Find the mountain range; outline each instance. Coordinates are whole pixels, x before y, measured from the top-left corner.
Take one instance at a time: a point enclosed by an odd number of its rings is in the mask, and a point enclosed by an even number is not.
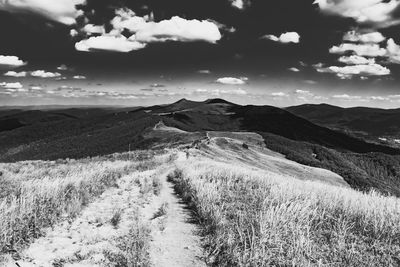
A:
[[[261,136],[264,146],[283,155],[288,159],[309,166],[327,169],[341,175],[349,185],[360,190],[368,190],[375,189],[385,193],[400,195],[400,149],[393,143],[372,139],[378,137],[395,138],[400,120],[400,110],[383,110],[364,108],[346,109],[325,105],[307,105],[282,109],[271,106],[238,105],[222,99],[211,99],[200,102],[183,99],[171,104],[142,107],[56,107],[22,109],[18,107],[0,110],[0,161],[7,162],[26,160],[56,160],[60,158],[82,158],[132,150],[159,148],[168,148],[188,143],[194,145],[205,138],[211,132],[222,132],[235,133],[240,132],[255,133]],[[154,131],[159,124],[179,130],[160,134]]]

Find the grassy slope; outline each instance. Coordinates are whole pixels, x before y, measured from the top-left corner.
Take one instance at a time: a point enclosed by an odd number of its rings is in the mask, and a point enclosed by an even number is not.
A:
[[[271,176],[261,171],[252,171],[234,164],[220,163],[214,160],[197,158],[188,163],[180,164],[175,172],[170,175],[170,180],[174,182],[177,190],[185,200],[189,202],[196,211],[199,220],[203,226],[206,243],[209,253],[209,260],[213,266],[366,266],[397,266],[400,262],[399,254],[400,250],[400,200],[392,197],[385,197],[373,192],[365,194],[348,189],[312,182],[304,182],[294,179],[287,179],[277,176]]]
[[[60,160],[56,162],[48,162],[42,161],[30,162],[4,163],[0,164],[0,238],[0,254],[23,247],[42,235],[44,228],[52,226],[60,220],[72,219],[79,214],[83,208],[110,187],[116,186],[119,178],[124,175],[136,171],[141,171],[153,168],[161,163],[162,159],[155,157],[160,152],[154,151],[146,151],[127,154],[116,154],[105,157],[80,160]]]

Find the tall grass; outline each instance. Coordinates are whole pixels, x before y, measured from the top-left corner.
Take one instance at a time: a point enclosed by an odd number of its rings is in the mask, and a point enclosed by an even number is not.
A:
[[[177,190],[198,214],[198,218],[203,226],[210,263],[215,266],[400,266],[400,199],[383,196],[375,192],[365,193],[315,182],[307,182],[279,177],[260,171],[250,171],[246,168],[234,167],[230,164],[220,163],[214,161],[198,159],[189,163],[178,165],[178,169],[169,177],[175,184]]]
[[[108,188],[117,185],[117,180],[122,176],[137,170],[151,169],[159,165],[160,161],[165,161],[164,157],[156,158],[154,154],[148,157],[140,157],[140,161],[133,161],[126,159],[119,159],[112,157],[107,159],[79,160],[71,160],[55,162],[20,162],[12,164],[0,164],[0,170],[2,174],[0,178],[1,189],[0,202],[0,255],[25,246],[43,234],[43,229],[52,226],[62,218],[69,220],[74,218],[92,199],[101,194]]]

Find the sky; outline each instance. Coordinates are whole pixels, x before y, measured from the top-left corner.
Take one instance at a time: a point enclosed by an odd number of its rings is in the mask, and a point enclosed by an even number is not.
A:
[[[195,100],[222,98],[241,104],[273,105],[281,107],[311,103],[325,103],[347,107],[354,106],[366,106],[386,108],[400,108],[400,0],[281,0],[277,1],[255,0],[0,0],[0,105],[115,105],[136,106],[169,103],[184,98]]]

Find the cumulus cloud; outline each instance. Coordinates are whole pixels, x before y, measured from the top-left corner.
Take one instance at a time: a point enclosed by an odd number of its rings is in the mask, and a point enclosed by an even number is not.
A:
[[[334,46],[330,48],[329,52],[335,54],[344,54],[348,52],[353,52],[357,55],[362,56],[376,57],[380,56],[384,56],[386,53],[386,49],[382,48],[377,44],[358,44],[348,43],[344,43],[339,46]]]
[[[120,31],[124,29],[128,30],[133,34],[130,39],[140,42],[145,43],[173,41],[189,42],[194,41],[203,41],[211,43],[216,43],[222,37],[218,27],[215,23],[205,20],[200,21],[195,19],[189,20],[176,16],[175,16],[168,20],[163,20],[159,22],[149,21],[147,18],[135,16],[134,13],[130,13],[119,11],[116,16],[111,22],[114,28],[115,29]]]
[[[369,64],[373,64],[375,63],[375,59],[373,58],[367,58],[360,56],[354,55],[350,55],[352,56],[343,56],[338,59],[339,62],[349,65],[356,65]]]
[[[287,33],[283,33],[278,37],[274,35],[266,35],[260,38],[264,39],[268,39],[276,42],[285,43],[299,43],[300,41],[300,35],[296,32],[285,32]]]
[[[105,35],[100,36],[92,37],[81,41],[75,44],[76,50],[85,52],[102,51],[127,52],[130,52],[136,50],[142,49],[146,47],[146,44],[131,40],[121,35],[119,36]]]
[[[0,83],[0,86],[4,87],[2,88],[11,89],[22,89],[23,87],[23,85],[19,82],[14,82],[8,83],[2,82],[4,83]]]
[[[275,92],[270,94],[272,95],[270,96],[277,97],[288,97],[289,95],[283,92]]]
[[[53,78],[60,77],[61,75],[60,73],[56,72],[47,72],[43,70],[35,70],[37,71],[33,71],[29,74],[33,77],[46,78]]]
[[[211,71],[209,70],[200,70],[196,72],[199,72],[197,73],[204,74],[211,74]]]
[[[250,5],[250,2],[247,0],[232,0],[230,1],[232,6],[238,9],[242,10],[246,8],[246,7]]]
[[[391,63],[400,64],[400,46],[396,44],[394,40],[392,38],[388,40],[387,45],[387,53],[386,55]]]
[[[69,70],[68,66],[64,64],[63,64],[59,66],[58,65],[57,70],[63,71],[65,71]]]
[[[307,90],[301,90],[299,89],[295,91],[296,94],[304,96],[308,96],[310,97],[314,96],[314,94]]]
[[[316,0],[315,2],[324,13],[336,15],[345,17],[352,18],[359,23],[367,23],[372,24],[377,27],[386,27],[400,23],[400,21],[393,17],[393,12],[400,6],[400,1],[394,0]]]
[[[357,100],[363,98],[360,96],[350,95],[346,94],[343,94],[339,95],[334,95],[331,97],[335,99],[346,100]]]
[[[76,23],[76,18],[81,13],[76,9],[76,5],[83,4],[86,0],[0,0],[0,10],[13,13],[31,13],[36,14],[51,20],[67,25],[71,25]]]
[[[105,33],[105,29],[103,25],[86,24],[83,28],[82,31],[87,34],[89,35],[96,34],[103,34]]]
[[[186,42],[205,41],[203,42],[215,43],[220,40],[222,36],[216,23],[206,20],[189,20],[176,16],[169,19],[157,22],[153,21],[152,15],[142,16],[136,16],[134,11],[126,9],[119,9],[115,11],[115,16],[110,22],[112,29],[106,33],[103,25],[87,24],[79,31],[86,35],[86,39],[81,40],[75,44],[76,50],[85,52],[102,51],[127,52],[143,49],[150,43],[173,41]],[[79,32],[75,30],[72,36],[77,36]],[[130,38],[125,37],[127,32],[131,34]]]
[[[299,69],[295,67],[290,67],[292,68],[287,69],[293,72],[300,72],[300,70]]]
[[[386,40],[386,36],[385,38],[380,32],[360,33],[356,31],[349,31],[343,36],[343,40],[346,41],[354,42],[371,43],[380,43]]]
[[[240,88],[236,89],[229,90],[223,89],[197,89],[196,88],[195,93],[202,94],[221,95],[221,94],[238,95],[247,95],[247,91],[244,90]]]
[[[388,75],[392,72],[387,68],[378,64],[374,63],[374,64],[357,65],[343,66],[344,67],[337,66],[323,67],[320,65],[316,65],[314,66],[318,72],[323,73],[332,73],[336,74],[339,78],[345,79],[349,79],[353,77],[354,75],[365,76],[383,76]]]
[[[82,75],[76,75],[71,78],[78,80],[83,80],[87,78],[86,76]]]
[[[0,66],[3,65],[3,66],[12,67],[19,67],[25,65],[26,63],[17,57],[15,56],[8,56],[0,55]]]
[[[5,73],[4,76],[15,77],[25,77],[27,76],[27,72],[23,71],[21,72],[9,71]]]
[[[235,77],[224,77],[216,80],[216,83],[218,83],[226,85],[241,85],[245,84],[248,79],[247,77],[233,78]]]
[[[30,85],[30,90],[42,90],[43,88],[41,86],[37,85],[32,85],[31,87]]]

